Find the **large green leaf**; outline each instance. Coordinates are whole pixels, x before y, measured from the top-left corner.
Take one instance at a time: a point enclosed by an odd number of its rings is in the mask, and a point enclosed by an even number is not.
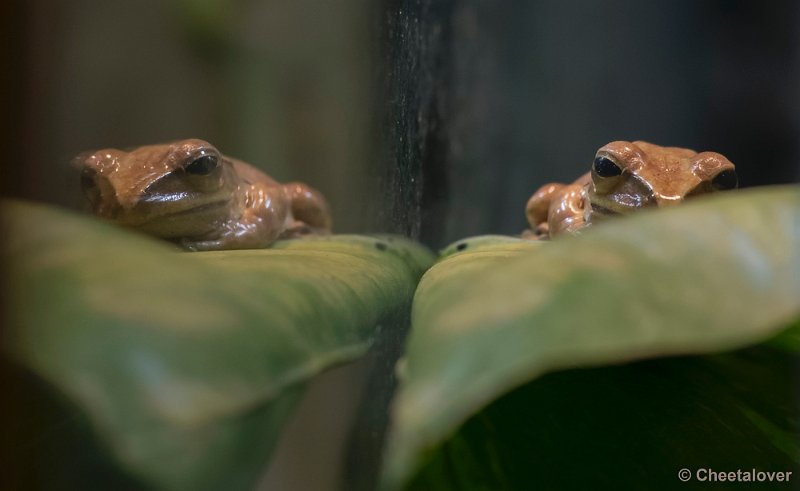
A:
[[[162,489],[247,489],[262,468],[304,381],[328,367],[359,357],[368,349],[377,325],[390,323],[407,309],[418,279],[434,258],[427,250],[401,238],[337,236],[280,243],[270,250],[186,253],[95,220],[48,207],[14,202],[3,204],[2,217],[6,227],[4,262],[10,266],[6,318],[11,329],[7,337],[11,359],[55,388],[88,419],[103,446],[109,448],[124,470],[151,485]]]
[[[576,237],[527,245],[507,239],[497,244],[488,239],[459,241],[423,277],[415,295],[407,354],[398,366],[402,381],[394,405],[383,478],[384,487],[394,490],[412,482],[415,489],[548,489],[560,485],[583,489],[593,482],[623,489],[680,486],[677,470],[705,465],[726,471],[756,467],[771,471],[788,471],[799,464],[797,405],[793,393],[791,367],[798,360],[798,328],[785,329],[800,318],[800,189],[786,187],[738,192],[696,201],[674,209],[648,213],[605,224]]]

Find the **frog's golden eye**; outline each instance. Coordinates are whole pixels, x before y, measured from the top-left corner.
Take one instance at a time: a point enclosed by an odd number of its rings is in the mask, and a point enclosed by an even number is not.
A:
[[[186,165],[185,169],[189,174],[198,175],[202,175],[202,176],[211,174],[218,166],[218,158],[213,155],[204,155],[197,158],[187,165]]]
[[[735,170],[731,169],[726,169],[716,175],[711,181],[712,187],[717,190],[728,190],[736,188],[738,185],[738,179]]]
[[[594,161],[593,169],[596,174],[601,177],[614,177],[619,175],[622,173],[622,169],[612,160],[604,156],[597,156]]]

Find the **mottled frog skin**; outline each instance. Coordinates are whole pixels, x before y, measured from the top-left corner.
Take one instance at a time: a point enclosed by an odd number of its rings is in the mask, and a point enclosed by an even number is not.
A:
[[[645,208],[671,206],[693,196],[736,188],[738,183],[734,165],[721,154],[707,151],[699,153],[685,148],[663,147],[641,141],[616,141],[603,146],[597,151],[591,171],[571,184],[550,183],[539,188],[527,202],[526,213],[531,229],[522,234],[525,238],[546,239],[566,233],[574,233],[609,216],[622,215]]]
[[[129,151],[106,149],[85,153],[75,158],[74,163],[81,171],[82,187],[92,210],[96,215],[120,225],[175,242],[189,250],[247,249],[267,247],[277,239],[313,233],[329,233],[331,226],[330,212],[324,197],[317,191],[301,183],[281,184],[250,165],[223,155],[211,143],[198,139],[188,139],[165,144],[142,146]]]

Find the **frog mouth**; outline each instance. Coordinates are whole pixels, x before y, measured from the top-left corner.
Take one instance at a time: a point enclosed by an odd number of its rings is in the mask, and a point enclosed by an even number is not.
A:
[[[207,203],[168,213],[164,214],[163,216],[177,217],[187,215],[202,213],[215,210],[224,207],[228,205],[228,200],[221,200]]]
[[[131,216],[131,220],[120,220],[124,225],[133,226],[143,226],[165,220],[173,220],[196,215],[200,215],[216,211],[228,206],[229,200],[218,200],[177,209],[165,210],[160,213],[153,213],[153,210],[143,210],[137,219]]]

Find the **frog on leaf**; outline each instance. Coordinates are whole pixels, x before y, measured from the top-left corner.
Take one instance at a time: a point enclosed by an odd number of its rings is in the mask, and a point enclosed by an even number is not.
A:
[[[571,184],[550,183],[539,188],[527,202],[526,215],[531,228],[523,233],[523,238],[548,239],[564,233],[574,233],[592,224],[611,216],[622,215],[644,208],[670,206],[697,195],[737,188],[738,182],[734,165],[723,155],[713,152],[696,152],[685,148],[663,147],[645,142],[614,141],[600,148],[597,152],[591,170]]]
[[[199,139],[188,139],[165,144],[142,146],[129,151],[106,149],[80,154],[73,162],[81,171],[81,183],[92,210],[96,215],[120,225],[175,242],[189,250],[247,249],[267,247],[277,239],[315,233],[329,233],[331,226],[329,207],[319,192],[302,183],[281,184],[248,164],[221,154],[212,144]]]

